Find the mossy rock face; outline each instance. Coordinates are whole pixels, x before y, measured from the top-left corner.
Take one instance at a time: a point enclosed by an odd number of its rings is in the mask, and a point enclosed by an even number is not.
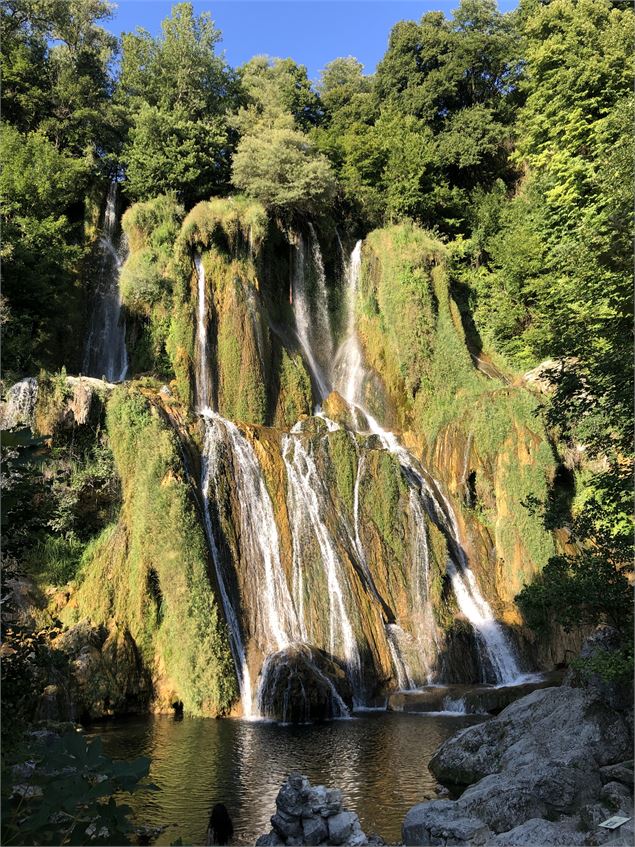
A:
[[[553,537],[543,526],[539,514],[526,505],[531,501],[544,502],[556,466],[534,396],[512,384],[501,370],[489,367],[488,376],[480,372],[467,344],[459,310],[451,294],[444,247],[413,225],[400,225],[371,233],[365,242],[359,298],[360,335],[367,360],[382,379],[396,408],[401,426],[411,430],[410,445],[452,498],[463,543],[483,593],[501,615],[518,620],[513,601],[523,582],[539,572],[555,549]]]
[[[297,353],[291,353],[282,346],[280,354],[280,361],[277,374],[277,381],[279,388],[273,418],[274,426],[280,429],[289,429],[300,419],[311,414],[312,402],[312,395],[310,378],[301,356]]]
[[[175,693],[192,714],[219,714],[228,711],[236,695],[235,677],[225,627],[209,578],[207,551],[201,524],[189,491],[174,435],[150,402],[131,386],[114,390],[107,407],[107,425],[123,490],[123,505],[116,525],[106,530],[84,555],[83,580],[76,594],[78,618],[87,617],[100,624],[114,617],[126,626],[153,676],[155,700],[163,707]]]

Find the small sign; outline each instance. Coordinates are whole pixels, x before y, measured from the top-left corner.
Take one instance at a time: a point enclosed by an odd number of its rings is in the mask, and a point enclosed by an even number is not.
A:
[[[612,816],[612,817],[599,824],[599,826],[610,830],[613,830],[618,828],[631,819],[630,817]]]

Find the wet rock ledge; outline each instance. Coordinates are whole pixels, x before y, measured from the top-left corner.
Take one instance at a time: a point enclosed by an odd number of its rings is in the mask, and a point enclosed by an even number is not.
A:
[[[345,845],[349,847],[363,847],[367,845],[384,845],[382,839],[377,836],[367,836],[362,830],[357,814],[345,809],[342,804],[342,792],[338,789],[328,789],[324,786],[312,787],[307,777],[295,773],[290,775],[279,791],[276,801],[276,813],[271,818],[272,830],[267,834],[260,836],[256,842],[256,847],[272,847],[276,845]]]

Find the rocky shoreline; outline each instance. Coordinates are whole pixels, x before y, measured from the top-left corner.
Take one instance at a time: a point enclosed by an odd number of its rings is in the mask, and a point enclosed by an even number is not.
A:
[[[597,677],[583,678],[571,670],[561,687],[537,690],[508,706],[495,719],[461,730],[441,746],[428,766],[441,784],[461,793],[457,800],[441,799],[416,805],[407,813],[402,830],[404,845],[483,845],[499,847],[565,845],[633,844],[633,721],[632,688],[605,682]],[[605,627],[587,640],[582,655],[587,658],[600,650],[609,651],[616,634]],[[616,832],[601,828],[599,824],[616,815],[632,819]]]

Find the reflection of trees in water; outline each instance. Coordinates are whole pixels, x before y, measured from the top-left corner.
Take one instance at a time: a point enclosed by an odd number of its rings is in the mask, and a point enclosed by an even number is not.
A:
[[[235,827],[235,842],[249,842],[270,829],[269,819],[274,811],[278,789],[290,771],[297,770],[307,775],[312,783],[342,789],[346,805],[358,813],[364,831],[380,833],[386,840],[399,839],[401,823],[408,808],[434,789],[435,782],[426,765],[441,742],[473,719],[411,715],[378,714],[316,726],[281,727],[273,723],[187,718],[179,722],[163,716],[146,721],[125,722],[97,728],[109,755],[125,759],[147,754],[152,760],[149,778],[161,788],[159,793],[134,795],[130,800],[140,823],[151,825],[174,824],[160,836],[156,844],[167,845],[180,836],[184,843],[203,843],[211,807],[220,801],[226,805]]]

